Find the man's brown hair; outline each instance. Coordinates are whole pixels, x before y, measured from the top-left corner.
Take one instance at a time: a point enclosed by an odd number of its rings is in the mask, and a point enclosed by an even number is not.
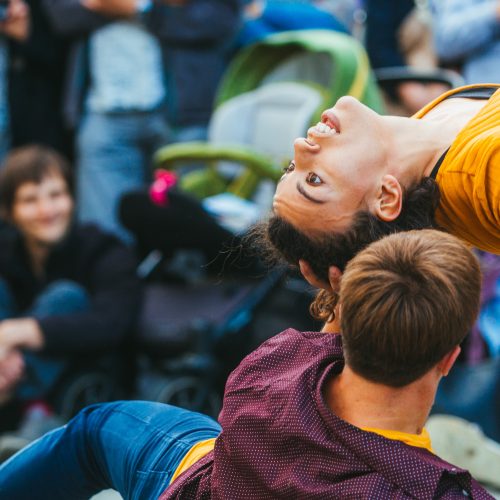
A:
[[[65,180],[69,190],[72,191],[72,180],[70,167],[66,159],[56,151],[50,148],[39,145],[31,145],[18,148],[11,151],[6,157],[0,169],[0,209],[2,216],[9,216],[11,212],[17,190],[22,185],[29,182],[37,184],[41,183],[44,178],[51,175],[60,175]]]
[[[370,245],[349,262],[342,277],[340,293],[341,312],[340,317],[346,362],[354,372],[372,381],[395,387],[402,387],[416,380],[426,373],[456,346],[460,344],[472,326],[478,312],[481,280],[479,263],[470,250],[454,236],[436,230],[420,230],[400,233],[388,236]]]

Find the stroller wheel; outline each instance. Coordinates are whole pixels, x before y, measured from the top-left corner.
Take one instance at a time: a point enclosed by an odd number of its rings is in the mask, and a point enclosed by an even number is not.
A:
[[[179,377],[166,377],[155,399],[160,402],[180,407],[199,412],[216,417],[221,407],[221,399],[215,390],[207,386],[206,382],[202,378],[194,376],[183,376]]]
[[[116,382],[106,373],[99,371],[93,371],[76,374],[62,389],[60,395],[55,405],[57,413],[64,419],[68,420],[85,407],[92,404],[116,399],[117,393]]]

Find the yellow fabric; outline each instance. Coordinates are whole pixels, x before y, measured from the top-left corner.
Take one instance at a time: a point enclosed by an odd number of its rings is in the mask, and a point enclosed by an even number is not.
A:
[[[416,447],[424,448],[433,453],[430,436],[425,428],[424,428],[420,434],[413,434],[396,431],[365,427],[361,427],[362,430],[378,434],[386,438],[403,442],[408,445]]]
[[[477,248],[493,253],[500,254],[500,85],[489,84],[463,86],[448,92],[426,106],[413,117],[420,118],[449,96],[463,89],[491,86],[498,89],[476,116],[472,118],[456,137],[439,169],[436,179],[441,193],[441,200],[436,215],[436,220],[441,227]]]
[[[201,441],[192,446],[183,458],[176,469],[171,479],[170,484],[172,484],[175,480],[180,475],[195,463],[202,458],[207,454],[214,449],[216,438],[211,438],[206,440]]]

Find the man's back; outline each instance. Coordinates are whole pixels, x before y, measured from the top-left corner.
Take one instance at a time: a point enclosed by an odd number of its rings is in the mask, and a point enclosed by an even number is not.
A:
[[[247,357],[231,375],[226,386],[223,409],[219,418],[224,431],[217,440],[214,452],[203,459],[164,493],[162,500],[173,498],[199,498],[212,494],[219,498],[396,498],[458,498],[467,494],[477,498],[490,498],[466,471],[452,466],[425,449],[415,447],[362,430],[339,418],[330,411],[323,396],[326,382],[340,373],[344,366],[341,336],[326,333],[300,332],[290,329],[269,340]]]

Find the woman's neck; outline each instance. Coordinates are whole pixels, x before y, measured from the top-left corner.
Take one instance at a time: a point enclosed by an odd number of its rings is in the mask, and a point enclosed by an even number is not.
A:
[[[355,426],[397,431],[420,435],[433,403],[437,383],[433,383],[430,377],[422,379],[402,388],[394,388],[372,382],[365,379],[356,374],[346,365],[343,371],[328,382],[325,391],[326,402],[331,411],[337,416]]]
[[[391,174],[396,176],[404,186],[408,186],[431,174],[433,168],[441,156],[452,144],[460,132],[467,124],[481,109],[487,101],[457,98],[444,101],[431,110],[422,119],[411,119],[391,116],[383,117],[387,125],[392,132],[389,153],[390,162],[389,169]]]
[[[38,241],[30,240],[25,240],[25,244],[30,261],[33,272],[37,277],[43,277],[45,270],[45,265],[49,255],[51,247],[42,243]]]
[[[389,156],[388,173],[395,176],[403,186],[409,186],[419,181],[430,173],[443,152],[451,145],[460,129],[453,124],[429,122],[397,117],[386,117],[387,125],[393,130],[389,147]]]

